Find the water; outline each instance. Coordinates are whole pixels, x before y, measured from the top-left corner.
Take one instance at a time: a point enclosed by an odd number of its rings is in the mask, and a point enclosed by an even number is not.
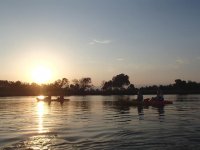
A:
[[[42,102],[36,102],[35,97],[7,97],[0,98],[0,149],[7,150],[11,150],[15,149],[22,150],[27,149],[31,150],[48,149],[56,150],[75,149],[142,149],[162,149],[166,150],[177,149],[200,149],[200,95],[187,95],[183,96],[171,95],[166,95],[165,99],[173,101],[174,105],[168,105],[162,108],[149,107],[119,106],[114,102],[120,99],[132,99],[136,97],[132,96],[77,96],[69,97],[71,101],[61,104],[57,102],[53,102],[50,104]]]

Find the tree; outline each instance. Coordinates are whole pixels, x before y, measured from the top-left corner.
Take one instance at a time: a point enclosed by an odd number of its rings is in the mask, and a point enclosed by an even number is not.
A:
[[[112,88],[112,81],[110,80],[111,81],[106,81],[105,83],[105,80],[102,84],[102,90],[111,90]]]
[[[6,80],[0,80],[0,87],[4,87],[3,88],[11,86],[10,85],[10,83]]]
[[[64,88],[69,87],[69,80],[67,78],[63,78],[61,84],[61,88]]]
[[[131,83],[128,87],[129,92],[130,91],[134,91],[135,90],[135,86],[132,84]]]
[[[62,80],[60,79],[59,79],[54,82],[54,86],[55,88],[59,88],[61,84]]]
[[[92,87],[91,82],[92,84],[91,79],[90,77],[86,77],[81,79],[80,78],[79,83],[81,90],[85,91],[86,89]]]
[[[54,86],[58,88],[65,88],[69,86],[69,80],[67,78],[63,78],[61,79],[63,80],[59,79],[54,82]]]
[[[124,86],[128,86],[130,84],[129,77],[129,76],[124,74],[120,74],[115,76],[112,78],[112,86],[116,88],[123,88]]]
[[[187,83],[186,82],[186,81],[180,79],[176,79],[175,82],[175,87],[177,87],[179,89],[184,89],[185,88]]]

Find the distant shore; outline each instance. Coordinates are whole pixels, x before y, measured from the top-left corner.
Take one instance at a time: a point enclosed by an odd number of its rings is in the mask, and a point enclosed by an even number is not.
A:
[[[88,93],[86,94],[80,94],[66,95],[63,96],[111,96],[113,95],[113,96],[115,95],[124,96],[128,95],[126,96],[131,96],[131,95],[133,96],[138,94],[136,93],[126,93],[122,94],[118,93],[120,94],[116,93],[109,94],[107,93],[108,94],[104,93],[105,94],[101,93],[91,93],[93,94]],[[34,94],[36,95],[30,94],[18,94],[20,93],[16,94],[12,93],[8,94],[4,94],[0,92],[0,97],[8,97],[23,96],[37,96],[42,95],[46,96],[49,95],[54,96],[58,96],[60,95],[50,94]],[[179,93],[171,92],[164,92],[164,95],[189,95],[193,94],[191,95],[196,95],[200,94],[200,92],[198,91],[191,91],[193,92],[189,91],[191,92],[183,92]],[[143,94],[144,95],[156,95],[156,93],[155,92],[151,93],[152,92],[148,92]]]
[[[136,95],[140,91],[144,95],[156,95],[158,89],[163,91],[164,95],[173,94],[185,95],[188,94],[200,94],[200,83],[193,81],[185,81],[180,79],[176,79],[174,83],[167,85],[159,85],[147,86],[139,88],[136,88],[133,83],[130,83],[129,76],[122,73],[113,77],[110,81],[103,81],[101,88],[97,88],[93,85],[90,77],[87,77],[79,79],[75,79],[70,82],[67,78],[60,79],[55,81],[54,83],[44,84],[30,83],[26,83],[19,81],[13,82],[15,81],[0,80],[0,97],[11,96],[28,96],[49,95],[53,95],[57,96],[62,95],[69,96],[73,96],[96,95]]]

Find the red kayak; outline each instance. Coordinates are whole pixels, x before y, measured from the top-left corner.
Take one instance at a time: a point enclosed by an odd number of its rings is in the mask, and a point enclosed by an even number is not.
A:
[[[169,104],[173,104],[173,102],[172,101],[164,100],[158,100],[154,98],[150,99],[144,99],[143,103],[146,105],[155,106],[163,106]]]

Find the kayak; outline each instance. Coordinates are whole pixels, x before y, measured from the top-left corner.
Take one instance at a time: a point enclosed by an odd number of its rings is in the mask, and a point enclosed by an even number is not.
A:
[[[39,103],[39,101],[48,102],[53,102],[51,101],[60,102],[69,101],[71,99],[55,99],[43,98],[45,99],[36,98]]]
[[[162,101],[153,99],[144,99],[144,101],[140,102],[136,100],[132,100],[131,103],[133,105],[138,105],[153,106],[163,106],[169,104],[173,104],[173,102],[171,101],[166,100]]]
[[[146,99],[148,100],[144,100],[144,103],[148,104],[152,106],[163,106],[169,104],[173,104],[173,102],[168,100],[161,100],[163,101],[152,99],[150,100]]]
[[[62,102],[71,100],[69,99],[51,99],[51,101]]]

